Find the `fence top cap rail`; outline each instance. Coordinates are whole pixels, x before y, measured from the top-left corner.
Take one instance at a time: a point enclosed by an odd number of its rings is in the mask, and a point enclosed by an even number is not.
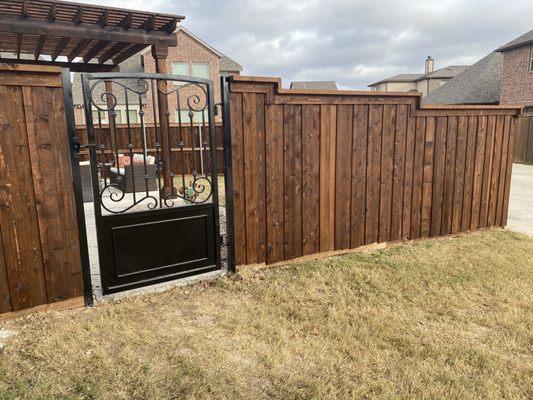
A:
[[[375,92],[360,90],[322,90],[300,89],[282,89],[282,82],[281,78],[273,77],[249,76],[235,75],[230,77],[230,81],[237,82],[260,83],[268,83],[277,85],[277,94],[306,95],[340,95],[363,96],[377,96],[381,97],[386,96],[396,97],[400,96],[405,97],[421,97],[421,93],[389,92]]]
[[[442,112],[451,111],[458,112],[470,110],[475,110],[479,112],[488,111],[505,111],[509,113],[514,111],[514,114],[519,115],[523,113],[524,105],[510,104],[512,105],[481,105],[429,104],[423,103],[421,93],[366,91],[344,90],[308,90],[282,89],[282,78],[271,77],[234,75],[229,78],[230,82],[254,84],[269,84],[274,86],[274,94],[281,95],[333,96],[372,97],[382,98],[387,97],[394,97],[411,98],[416,104],[416,110],[429,112],[434,111]]]

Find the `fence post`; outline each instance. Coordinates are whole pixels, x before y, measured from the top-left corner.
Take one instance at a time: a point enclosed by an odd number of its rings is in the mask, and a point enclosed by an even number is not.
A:
[[[84,206],[83,199],[79,163],[75,155],[79,149],[76,148],[76,133],[70,73],[69,69],[62,69],[62,86],[64,98],[65,109],[67,128],[67,136],[69,144],[72,176],[76,210],[78,234],[80,253],[85,305],[88,306],[93,306],[93,294],[91,278],[86,227]]]
[[[224,159],[225,193],[226,221],[226,225],[227,259],[228,271],[232,272],[236,272],[235,259],[234,223],[233,194],[232,155],[230,108],[229,77],[221,77],[220,82],[221,86],[222,102],[223,132]]]

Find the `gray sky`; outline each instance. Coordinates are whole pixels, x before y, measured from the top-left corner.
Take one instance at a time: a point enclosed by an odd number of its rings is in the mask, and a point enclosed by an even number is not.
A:
[[[414,0],[410,1],[376,0],[301,0],[226,0],[222,1],[206,0],[80,0],[86,2],[167,13],[181,14],[186,16],[183,26],[243,65],[245,74],[282,77],[285,87],[293,80],[335,80],[342,88],[365,89],[367,84],[398,73],[422,72],[424,60],[429,54],[435,58],[437,68],[453,64],[471,64],[499,46],[532,29],[533,0],[496,1],[492,0]]]

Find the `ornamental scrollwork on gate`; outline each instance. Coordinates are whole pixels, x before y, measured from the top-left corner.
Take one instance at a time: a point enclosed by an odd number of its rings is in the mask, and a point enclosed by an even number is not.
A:
[[[206,203],[213,200],[213,174],[208,167],[216,168],[216,160],[207,161],[214,138],[214,127],[209,126],[208,115],[210,107],[209,91],[206,83],[182,82],[176,79],[130,78],[121,75],[120,79],[97,79],[90,84],[89,97],[91,107],[92,129],[95,140],[94,157],[98,171],[99,185],[98,200],[103,210],[112,214]],[[162,97],[176,108],[175,122],[171,122],[170,110],[165,114],[166,122],[160,119],[158,97]],[[163,147],[164,138],[171,149]],[[163,187],[170,180],[170,187]]]

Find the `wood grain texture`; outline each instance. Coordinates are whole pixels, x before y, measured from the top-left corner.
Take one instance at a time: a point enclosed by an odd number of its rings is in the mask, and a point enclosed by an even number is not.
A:
[[[398,240],[402,238],[403,217],[404,203],[405,171],[406,149],[407,127],[408,107],[403,105],[397,106],[395,136],[394,144],[393,181],[391,194],[392,212],[391,217],[390,240]]]
[[[230,104],[231,109],[230,114],[232,154],[233,182],[234,222],[234,229],[235,243],[240,244],[235,246],[235,260],[237,265],[248,264],[246,253],[247,245],[246,216],[247,212],[245,194],[245,178],[244,173],[245,169],[244,160],[244,155],[243,108],[243,95],[239,93],[231,93]]]
[[[353,113],[353,130],[352,167],[352,182],[351,186],[352,190],[351,229],[351,248],[362,246],[365,242],[366,204],[367,166],[367,153],[368,123],[369,109],[368,105],[355,105]]]
[[[493,150],[493,162],[491,168],[491,175],[490,190],[489,205],[487,225],[492,226],[496,225],[497,206],[498,196],[498,187],[500,180],[500,171],[502,155],[504,123],[504,117],[498,116],[496,120],[495,136]]]
[[[266,263],[274,263],[284,260],[284,193],[283,189],[284,185],[283,162],[284,162],[283,135],[283,111],[281,106],[273,105],[266,105],[266,130],[265,134],[266,150],[266,205],[267,209],[266,216],[267,234],[266,238],[267,250]]]
[[[0,225],[2,229],[3,250],[11,300],[12,311],[28,308],[47,303],[47,298],[43,265],[43,259],[40,239],[30,157],[26,132],[26,125],[23,112],[24,108],[22,92],[22,88],[14,86],[0,86],[0,115],[1,121],[0,148],[0,174],[2,181],[0,188]]]
[[[453,202],[454,196],[455,170],[456,160],[458,117],[449,117],[447,127],[446,150],[445,148],[446,157],[444,173],[443,202],[442,212],[441,233],[443,235],[451,233],[452,229]]]
[[[403,211],[402,224],[402,238],[407,239],[411,237],[411,218],[412,210],[413,188],[414,166],[415,144],[415,140],[416,118],[412,117],[410,109],[408,109],[409,114],[407,122],[406,142],[405,151],[405,168],[403,194]]]
[[[416,118],[416,127],[414,149],[414,158],[412,192],[411,221],[411,226],[410,230],[412,239],[420,237],[421,219],[422,195],[422,187],[424,168],[425,140],[426,118]]]
[[[27,134],[40,236],[48,302],[56,302],[83,295],[83,287],[80,252],[73,190],[67,189],[72,181],[66,122],[61,89],[37,87],[23,87],[24,114],[27,126]]]
[[[478,118],[477,134],[474,167],[474,173],[472,195],[471,216],[470,229],[474,230],[479,227],[480,217],[481,200],[482,194],[483,172],[486,139],[487,117],[482,116]]]
[[[383,115],[383,106],[377,105],[370,105],[369,112],[368,131],[367,166],[366,164],[367,176],[366,199],[366,223],[365,244],[377,242],[379,238],[379,221],[380,203],[379,203],[381,184],[381,159],[382,137]]]
[[[445,169],[446,165],[446,144],[448,125],[448,119],[444,117],[445,118],[438,118],[436,123],[435,143],[433,161],[433,181],[432,196],[431,219],[431,226],[430,228],[431,236],[437,236],[441,235],[443,210],[444,194]]]
[[[394,146],[396,138],[396,106],[390,105],[385,105],[383,109],[383,125],[382,134],[380,182],[379,209],[379,223],[378,242],[390,241],[392,213],[392,202],[394,155]]]
[[[421,224],[420,233],[421,237],[426,237],[430,236],[432,203],[433,179],[434,158],[436,126],[436,117],[428,117],[426,121],[426,127],[424,147],[424,163],[423,172],[422,195]]]
[[[255,139],[256,143],[241,145],[244,172],[234,171],[234,175],[245,175],[244,188],[262,172],[259,166],[253,164],[265,150],[266,194],[256,196],[257,189],[245,190],[248,197],[242,203],[241,219],[245,221],[243,233],[248,263],[259,262],[263,250],[267,264],[316,254],[349,249],[377,242],[445,235],[488,226],[506,224],[511,170],[510,151],[516,148],[512,131],[518,117],[517,109],[512,107],[421,107],[414,96],[373,96],[365,93],[292,91],[278,88],[279,81],[268,78],[249,78],[235,78],[233,96],[262,96],[266,112],[261,116],[261,106],[254,102],[252,115],[241,109],[241,118],[232,118],[232,129],[246,140]],[[256,244],[250,254],[250,243],[261,243],[259,223],[266,226],[265,250]],[[256,209],[266,208],[265,219],[256,218]],[[263,118],[266,125],[266,135],[257,132]],[[242,189],[242,183],[237,179],[237,192]],[[239,113],[238,103],[232,107]]]
[[[457,146],[456,152],[455,173],[454,194],[452,220],[452,234],[461,231],[463,196],[465,181],[465,160],[467,149],[468,127],[468,117],[459,117],[458,123]]]
[[[320,136],[321,140],[320,145],[320,251],[329,251],[334,249],[335,241],[335,165],[336,143],[336,115],[337,111],[336,106],[330,105],[321,105]]]
[[[320,212],[320,163],[317,161],[320,160],[320,107],[317,105],[302,105],[302,183],[303,187],[302,191],[303,245],[303,254],[307,255],[316,253],[320,251],[320,222],[319,218]]]
[[[503,199],[504,199],[502,215],[501,226],[504,227],[507,225],[509,208],[510,190],[511,181],[512,175],[513,159],[513,155],[514,143],[516,136],[516,120],[512,118],[510,122],[509,133],[509,140],[507,152],[507,161],[506,170],[505,185]]]
[[[353,106],[349,105],[338,105],[337,110],[336,136],[335,173],[335,213],[334,217],[335,221],[334,230],[335,245],[334,246],[336,250],[350,248],[351,222],[351,189],[352,157],[353,121]]]
[[[476,152],[477,132],[477,117],[469,117],[467,140],[465,166],[464,179],[463,200],[462,207],[461,230],[464,231],[470,229],[471,221],[472,201],[473,191],[474,165]]]
[[[302,107],[297,105],[285,105],[284,110],[284,196],[285,256],[288,259],[298,257],[303,254],[302,208],[302,188],[301,188],[302,176]]]

